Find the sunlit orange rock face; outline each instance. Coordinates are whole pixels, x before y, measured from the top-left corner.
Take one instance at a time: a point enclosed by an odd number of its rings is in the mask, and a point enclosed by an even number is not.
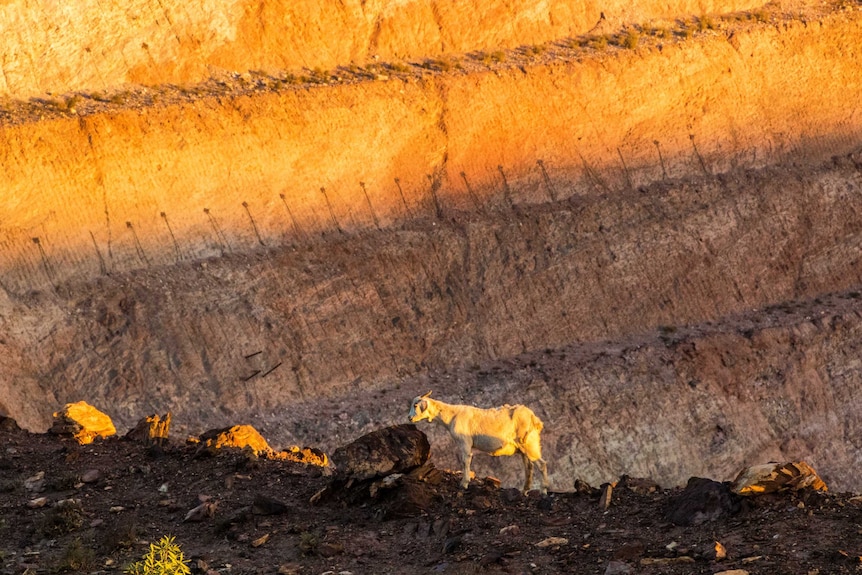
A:
[[[275,244],[302,231],[369,228],[407,219],[429,203],[432,188],[448,206],[471,210],[470,191],[484,202],[508,192],[515,202],[548,201],[545,173],[562,191],[557,195],[594,194],[609,186],[637,186],[669,177],[721,172],[734,167],[758,167],[788,156],[813,160],[853,148],[861,119],[850,112],[862,96],[859,58],[835,58],[856,51],[862,31],[857,14],[840,12],[815,23],[791,19],[780,27],[755,26],[680,42],[645,43],[636,49],[584,54],[559,48],[560,58],[505,63],[492,69],[419,74],[303,88],[266,89],[149,106],[137,105],[83,115],[69,114],[2,127],[5,202],[0,208],[4,254],[0,264],[7,288],[19,292],[75,277],[82,277]]]
[[[754,0],[676,1],[592,1],[551,0],[546,2],[489,0],[482,2],[450,0],[365,1],[351,0],[335,4],[322,0],[275,2],[264,0],[205,0],[192,6],[177,0],[132,0],[127,2],[80,0],[64,4],[61,10],[47,1],[10,0],[0,8],[0,29],[17,31],[0,37],[0,54],[4,54],[0,94],[26,98],[46,92],[61,93],[82,90],[103,90],[130,82],[143,84],[196,83],[216,71],[279,70],[307,67],[327,69],[375,60],[418,59],[449,53],[504,49],[582,34],[601,22],[614,29],[625,23],[748,9],[762,4]]]

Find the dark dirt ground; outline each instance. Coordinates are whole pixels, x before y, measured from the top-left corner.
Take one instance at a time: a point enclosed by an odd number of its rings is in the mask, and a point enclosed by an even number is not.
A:
[[[667,514],[684,488],[662,489],[645,480],[620,479],[605,510],[598,489],[541,496],[535,491],[525,496],[485,478],[476,478],[466,492],[459,491],[457,475],[444,471],[428,474],[421,506],[406,504],[400,487],[349,505],[334,497],[312,505],[311,497],[334,480],[320,468],[294,462],[257,458],[238,449],[205,450],[194,444],[173,443],[161,448],[114,437],[81,447],[74,439],[19,430],[7,419],[0,436],[0,570],[1,574],[77,573],[119,573],[163,536],[174,535],[194,573],[252,574],[475,573],[613,573],[678,574],[723,572],[829,574],[862,572],[862,498],[847,494],[805,491],[740,498],[713,519],[692,527],[673,524]],[[188,512],[205,500],[215,504],[214,514],[199,521],[183,521]],[[726,548],[725,559],[716,559],[716,541]],[[45,497],[43,507],[31,507],[30,501]],[[563,538],[547,546],[538,545],[550,537]],[[31,481],[43,472],[43,481]]]

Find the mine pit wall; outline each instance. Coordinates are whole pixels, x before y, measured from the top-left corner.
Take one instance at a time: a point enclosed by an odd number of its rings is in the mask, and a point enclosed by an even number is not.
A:
[[[362,1],[352,0],[335,4],[326,0],[276,1],[267,0],[231,1],[200,0],[193,3],[171,0],[135,0],[125,1],[75,0],[60,7],[46,0],[12,0],[0,6],[0,29],[12,32],[0,36],[0,95],[22,98],[41,95],[111,90],[127,84],[197,83],[220,71],[244,72],[256,69],[279,73],[287,69],[313,68],[331,69],[352,64],[362,65],[372,61],[415,60],[476,51],[505,49],[583,34],[590,30],[617,30],[625,24],[751,9],[763,5],[761,1],[740,0],[694,1],[617,0],[593,1],[550,0],[545,2],[490,0],[469,3],[459,0]]]
[[[658,181],[790,161],[817,162],[828,156],[845,154],[860,145],[862,60],[857,55],[862,19],[850,11],[815,22],[794,21],[780,28],[766,27],[654,49],[618,51],[593,59],[472,74],[453,74],[206,99],[191,103],[45,120],[0,128],[5,202],[0,208],[0,282],[12,293],[49,288],[63,281],[276,245],[327,229],[357,230],[391,225],[434,212],[432,190],[444,210],[475,210],[502,202],[507,193],[515,203],[534,203],[574,196],[604,195]],[[548,179],[536,165],[541,159]]]
[[[122,430],[148,414],[171,409],[190,432],[267,415],[289,421],[291,405],[359,387],[390,386],[413,375],[578,341],[589,342],[721,318],[733,313],[862,285],[859,160],[843,155],[859,145],[858,20],[840,17],[737,35],[740,51],[722,37],[666,48],[654,62],[647,51],[546,68],[342,86],[42,122],[3,128],[4,211],[0,303],[0,407],[30,429],[45,430],[52,411],[67,401],[89,399],[110,412]],[[753,459],[807,453],[854,468],[859,438],[850,399],[860,387],[852,348],[829,351],[817,338],[757,339],[777,366],[767,394],[744,390],[761,362],[716,377],[709,361],[732,361],[740,341],[715,338],[716,351],[695,354],[696,367],[652,347],[631,363],[598,366],[531,390],[488,398],[539,404],[550,430],[546,437],[561,488],[581,468],[593,482],[627,472],[675,484],[693,467],[684,457],[709,456],[704,475],[724,478],[731,468]],[[511,90],[504,112],[481,106],[471,90],[491,100],[499,89]],[[434,222],[426,175],[430,173],[447,217]],[[570,435],[565,431],[576,399],[587,414]],[[543,159],[560,202],[552,203],[536,159]],[[830,346],[857,337],[851,315]],[[511,211],[501,199],[504,173],[518,208]],[[363,181],[383,228],[378,232],[358,181]],[[677,400],[694,379],[707,383],[683,403]],[[474,208],[460,173],[464,172],[483,209]],[[552,112],[523,107],[531,100],[543,101]],[[753,413],[760,413],[754,431],[742,431]],[[737,430],[723,442],[715,426]],[[746,83],[728,80],[735,74],[751,74]],[[534,113],[529,127],[515,112]],[[346,233],[332,230],[333,214]],[[288,205],[302,228],[295,232]],[[670,432],[677,442],[656,442]],[[856,489],[851,477],[837,485]],[[800,334],[822,333],[803,325]],[[701,419],[686,422],[686,409]]]

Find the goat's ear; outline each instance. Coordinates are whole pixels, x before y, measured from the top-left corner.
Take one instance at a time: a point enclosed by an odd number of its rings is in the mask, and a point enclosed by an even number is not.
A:
[[[421,398],[426,398],[430,396],[432,392],[433,391],[430,391],[421,396]]]

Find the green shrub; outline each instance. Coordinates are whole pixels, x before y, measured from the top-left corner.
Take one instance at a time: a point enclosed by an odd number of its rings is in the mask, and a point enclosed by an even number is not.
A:
[[[96,566],[96,559],[95,552],[83,544],[80,538],[75,538],[64,550],[60,559],[58,567],[60,571],[87,571]]]
[[[79,501],[72,499],[60,501],[43,516],[37,526],[37,532],[46,537],[53,537],[73,532],[83,524],[84,518],[84,511]]]
[[[190,569],[179,546],[174,541],[174,537],[166,535],[157,543],[150,544],[149,552],[143,556],[141,560],[127,567],[124,572],[129,575],[190,575]]]

